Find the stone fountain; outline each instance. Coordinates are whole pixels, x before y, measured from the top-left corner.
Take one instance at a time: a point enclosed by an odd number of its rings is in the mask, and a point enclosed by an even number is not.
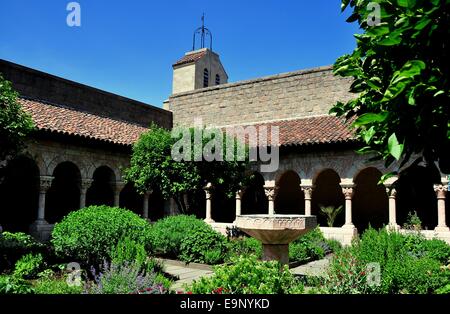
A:
[[[263,260],[277,260],[283,264],[288,264],[289,260],[289,243],[313,229],[317,226],[316,216],[292,215],[237,215],[235,223],[237,227],[246,233],[262,242],[263,248]]]

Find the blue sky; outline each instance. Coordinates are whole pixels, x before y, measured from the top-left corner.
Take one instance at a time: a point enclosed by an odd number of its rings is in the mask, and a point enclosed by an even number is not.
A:
[[[312,67],[332,64],[336,58],[353,50],[355,46],[354,33],[358,32],[356,25],[344,22],[348,14],[340,14],[340,0],[228,0],[224,1],[188,0],[167,0],[163,1],[145,0],[78,0],[81,7],[81,27],[68,27],[66,23],[68,0],[0,0],[0,58],[20,64],[161,107],[163,102],[171,94],[172,74],[171,65],[192,48],[192,32],[201,24],[200,17],[204,11],[206,15],[206,25],[214,35],[214,51],[218,52],[232,82],[236,81]]]

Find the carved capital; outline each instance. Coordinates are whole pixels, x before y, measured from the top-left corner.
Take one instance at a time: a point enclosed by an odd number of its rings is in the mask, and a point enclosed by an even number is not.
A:
[[[345,197],[345,199],[351,199],[353,197],[354,191],[353,187],[342,187],[342,190]]]
[[[312,193],[314,189],[314,186],[301,186],[301,188],[304,193],[305,199],[309,199],[309,201],[312,197]]]
[[[395,188],[391,187],[386,187],[386,192],[389,198],[395,198],[397,195],[397,190]]]
[[[245,191],[244,189],[241,189],[237,191],[236,194],[236,198],[237,200],[241,200],[243,195]]]
[[[116,193],[118,194],[122,191],[126,184],[125,182],[121,181],[117,181],[112,184],[114,184]]]
[[[211,183],[209,183],[202,189],[204,189],[206,197],[206,200],[210,200],[212,197],[213,187]]]
[[[153,195],[153,190],[151,189],[149,190],[147,190],[144,194],[144,198],[148,198],[147,199],[149,198],[152,193]]]
[[[54,179],[54,177],[50,176],[40,176],[40,192],[42,193],[46,193],[50,188]]]
[[[438,199],[445,199],[447,191],[448,191],[448,185],[440,184],[435,184],[434,186],[434,190],[436,193]]]
[[[264,188],[266,196],[268,197],[269,201],[274,201],[275,198],[278,191],[278,187],[274,186],[265,186]]]
[[[85,193],[86,193],[86,192],[91,186],[93,182],[93,180],[91,179],[82,179],[80,182],[81,191]]]

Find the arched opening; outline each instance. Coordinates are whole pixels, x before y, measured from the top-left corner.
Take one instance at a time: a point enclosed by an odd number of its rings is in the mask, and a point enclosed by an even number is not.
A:
[[[53,173],[54,178],[51,186],[46,195],[46,209],[45,214],[46,220],[50,223],[55,223],[60,221],[70,212],[79,209],[80,203],[80,181],[81,177],[80,172],[77,166],[71,162],[63,162],[56,167]]]
[[[141,216],[142,216],[143,212],[143,196],[138,193],[132,183],[127,183],[120,193],[120,196],[119,207],[127,209]]]
[[[115,176],[114,172],[109,167],[105,166],[101,166],[94,171],[93,178],[93,182],[90,188],[88,189],[86,197],[86,202],[87,206],[94,205],[103,205],[114,206],[114,196]]]
[[[159,189],[154,189],[152,194],[150,195],[149,200],[149,219],[152,221],[156,221],[161,219],[164,218],[164,203],[165,201]]]
[[[201,189],[194,191],[190,192],[186,198],[188,206],[188,213],[186,213],[190,215],[194,215],[199,219],[205,219],[206,217],[206,196],[205,191]]]
[[[327,227],[327,217],[321,212],[321,207],[332,207],[337,208],[341,206],[343,207],[341,213],[337,216],[333,226],[334,227],[343,225],[345,221],[345,212],[344,208],[345,200],[340,183],[341,181],[339,176],[333,169],[327,169],[320,172],[314,182],[314,189],[312,195],[312,204],[311,209],[312,215],[317,216],[318,225]]]
[[[378,182],[380,181],[382,174],[378,169],[370,167],[360,171],[354,180],[355,185],[353,198],[352,201],[352,209],[353,223],[360,233],[361,232],[368,228],[369,224],[374,228],[380,228],[388,224],[389,220],[388,197],[384,185],[379,185]]]
[[[422,223],[422,228],[430,230],[434,229],[437,225],[438,221],[437,214],[437,198],[433,186],[434,181],[431,173],[424,167],[420,166],[416,166],[401,174],[397,183],[397,222],[401,227],[407,221],[408,213],[416,212]]]
[[[214,189],[212,196],[211,204],[212,208],[212,219],[216,222],[228,223],[232,223],[235,219],[236,215],[235,214],[235,197],[228,197],[224,190],[219,186]]]
[[[205,68],[204,70],[203,79],[203,87],[205,88],[209,86],[209,73],[208,69]]]
[[[241,200],[241,215],[258,214],[268,214],[268,199],[265,193],[264,187],[265,183],[264,179],[260,173],[256,172],[250,175],[248,183],[244,190]]]
[[[30,226],[37,218],[39,195],[39,169],[34,161],[29,158],[21,156],[9,162],[5,170],[5,175],[0,185],[0,223],[5,231],[16,232],[28,232]]]
[[[304,194],[302,190],[300,185],[301,181],[297,173],[293,171],[288,171],[282,175],[277,184],[278,190],[276,194],[275,203],[275,213],[280,214],[295,214],[297,215],[304,214],[304,207],[305,203],[304,198]]]

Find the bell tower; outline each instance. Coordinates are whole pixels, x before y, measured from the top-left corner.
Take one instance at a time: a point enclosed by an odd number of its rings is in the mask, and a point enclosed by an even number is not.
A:
[[[220,85],[228,82],[228,76],[220,60],[219,55],[212,50],[213,38],[211,31],[204,25],[205,17],[203,14],[202,19],[202,26],[196,29],[194,33],[193,40],[192,51],[187,52],[180,60],[173,64],[173,86],[172,93],[174,94]],[[209,40],[209,47],[206,45]]]

